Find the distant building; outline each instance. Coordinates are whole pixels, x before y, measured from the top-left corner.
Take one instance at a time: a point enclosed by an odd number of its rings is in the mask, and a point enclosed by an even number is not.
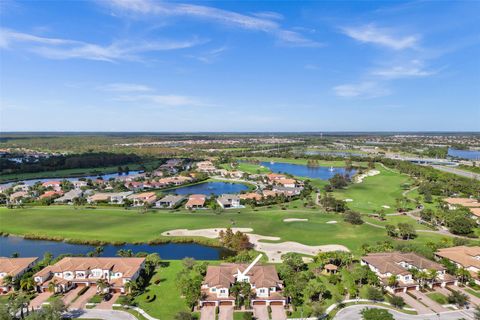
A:
[[[469,247],[465,246],[456,246],[458,247],[443,248],[434,253],[437,258],[444,258],[454,263],[458,268],[462,268],[468,270],[476,283],[480,285],[480,279],[479,275],[480,269],[480,246]]]
[[[157,201],[156,200],[155,206],[161,208],[172,208],[176,207],[179,203],[186,199],[186,197],[182,195],[167,195],[161,199]]]
[[[187,202],[185,206],[186,209],[199,209],[204,207],[206,200],[206,196],[202,194],[192,194],[194,195],[190,195]]]

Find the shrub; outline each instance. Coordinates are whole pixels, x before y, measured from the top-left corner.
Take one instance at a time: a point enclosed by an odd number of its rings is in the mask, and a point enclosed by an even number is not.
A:
[[[393,295],[395,296],[389,296],[389,301],[391,305],[396,307],[399,308],[403,308],[405,305],[404,299],[402,297]]]
[[[243,315],[243,320],[253,320],[253,313],[251,312],[244,312]]]
[[[388,311],[384,309],[368,308],[364,308],[361,312],[363,320],[392,320],[394,319],[392,315]]]

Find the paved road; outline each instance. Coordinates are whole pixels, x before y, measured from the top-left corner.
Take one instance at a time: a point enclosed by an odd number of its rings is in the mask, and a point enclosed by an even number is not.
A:
[[[73,310],[76,309],[83,309],[88,301],[96,294],[96,287],[89,287],[89,288],[84,294],[80,296],[74,301],[70,304],[69,309]]]
[[[469,178],[474,179],[480,180],[480,174],[467,171],[451,167],[444,166],[432,165],[432,167],[438,170],[455,174],[461,176]]]
[[[386,309],[393,315],[395,320],[458,320],[463,318],[467,320],[473,320],[473,310],[467,310],[449,311],[442,313],[438,315],[434,313],[429,314],[417,315],[412,315],[406,314],[380,306],[375,306],[355,305],[343,309],[338,312],[334,318],[334,320],[345,320],[360,319],[362,318],[360,312],[363,308],[368,307],[373,307],[377,308]]]
[[[131,314],[127,312],[118,310],[112,310],[90,309],[78,309],[80,310],[75,310],[68,313],[67,316],[74,318],[100,319],[109,320],[137,320],[137,318]]]
[[[120,295],[120,293],[114,293],[110,300],[108,301],[102,300],[102,302],[97,305],[96,308],[99,309],[104,309],[108,310],[112,309],[113,305],[119,297]]]

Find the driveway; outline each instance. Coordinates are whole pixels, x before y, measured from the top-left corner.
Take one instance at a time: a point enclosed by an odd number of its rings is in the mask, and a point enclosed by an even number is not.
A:
[[[78,309],[83,309],[90,298],[92,298],[96,293],[96,287],[90,287],[84,294],[78,297],[79,298],[70,304],[69,309],[73,310]]]
[[[334,320],[343,320],[362,319],[360,311],[366,307],[371,308],[375,308],[386,309],[393,315],[395,320],[457,320],[461,319],[474,320],[473,310],[465,310],[449,311],[439,314],[433,313],[421,315],[411,315],[403,313],[383,307],[379,306],[363,305],[354,305],[342,309],[335,315]]]
[[[29,307],[32,308],[36,309],[40,308],[45,301],[51,296],[53,295],[53,293],[48,291],[44,291],[46,292],[39,293],[35,298],[30,301]]]
[[[432,310],[431,310],[417,300],[407,294],[402,292],[403,293],[397,293],[396,295],[401,297],[404,299],[405,303],[416,310],[418,314],[425,314],[432,313]]]
[[[201,308],[201,313],[200,320],[214,320],[215,318],[215,306],[205,306]]]
[[[111,310],[89,309],[83,309],[79,310],[75,310],[65,314],[73,318],[99,319],[110,320],[137,320],[137,318],[131,314],[127,312],[118,310]]]
[[[67,306],[77,297],[79,292],[84,288],[79,286],[65,293],[62,299],[66,306]]]
[[[444,307],[427,296],[427,295],[420,291],[414,290],[416,291],[411,291],[410,293],[417,297],[417,299],[427,306],[429,308],[434,311],[438,313],[446,311],[448,311],[448,309],[444,308]]]
[[[253,308],[253,312],[256,320],[269,320],[269,317],[267,307],[266,305],[254,305]]]
[[[108,310],[113,308],[113,305],[119,297],[120,295],[120,293],[114,293],[110,300],[108,301],[104,301],[104,300],[95,307],[98,309],[103,309]]]
[[[287,319],[285,310],[283,306],[276,305],[272,305],[271,307],[272,313],[272,319],[277,320],[285,320]]]
[[[233,320],[233,306],[220,306],[219,309],[219,315],[218,320]]]
[[[469,297],[469,301],[473,304],[476,305],[480,305],[480,298],[479,298],[468,292],[464,289],[464,288],[452,285],[453,286],[448,286],[450,289],[461,292],[461,293],[465,294]]]

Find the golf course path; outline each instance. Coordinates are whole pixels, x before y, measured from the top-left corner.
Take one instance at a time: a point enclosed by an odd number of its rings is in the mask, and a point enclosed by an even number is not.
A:
[[[253,245],[255,250],[265,253],[269,262],[282,263],[281,255],[291,252],[307,255],[314,256],[321,252],[338,251],[344,251],[349,252],[348,248],[342,245],[335,244],[314,246],[305,245],[300,243],[291,241],[283,242],[262,242],[262,240],[271,241],[280,241],[279,237],[259,235],[250,232],[254,231],[250,228],[232,228],[233,233],[234,232],[240,231],[248,234],[250,241]],[[193,236],[197,236],[211,238],[218,238],[220,231],[225,231],[227,228],[213,228],[211,229],[198,229],[194,230],[184,229],[178,229],[167,231],[162,233],[163,236],[180,236],[184,237]]]

